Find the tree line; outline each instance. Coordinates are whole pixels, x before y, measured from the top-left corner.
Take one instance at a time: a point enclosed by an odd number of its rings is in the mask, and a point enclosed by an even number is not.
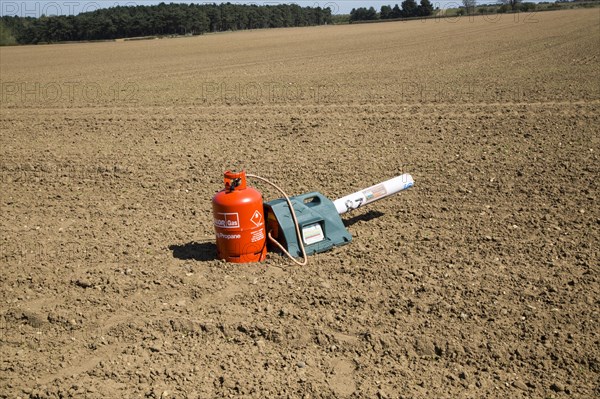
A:
[[[225,3],[218,4],[169,4],[161,3],[157,5],[117,6],[69,16],[42,16],[38,18],[13,16],[0,16],[0,33],[2,37],[13,38],[17,44],[31,44],[70,41],[107,40],[132,37],[174,35],[197,35],[209,32],[236,30],[319,25],[332,23],[331,8],[311,7],[301,7],[295,4],[269,5],[260,6]]]
[[[462,0],[463,7],[457,10],[457,15],[463,15],[467,14],[471,15],[476,13],[483,14],[514,12],[529,12],[537,9],[537,3],[525,2],[521,0],[500,0],[499,4],[477,4],[477,0]],[[552,6],[557,5],[557,3],[553,3]]]
[[[364,21],[382,19],[395,19],[406,18],[423,17],[432,15],[434,8],[432,4],[429,0],[421,0],[418,6],[415,0],[404,0],[401,4],[401,8],[396,3],[394,7],[387,5],[382,6],[379,13],[376,11],[374,7],[367,8],[363,7],[359,8],[352,8],[350,15],[350,22],[357,21]]]

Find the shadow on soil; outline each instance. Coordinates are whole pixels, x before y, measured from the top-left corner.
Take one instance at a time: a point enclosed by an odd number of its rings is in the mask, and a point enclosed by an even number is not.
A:
[[[211,261],[217,259],[217,250],[215,242],[190,242],[182,245],[170,245],[169,248],[172,252],[174,257],[178,259],[184,260]],[[384,213],[377,211],[368,211],[368,212],[343,220],[345,227],[348,227],[360,221],[369,221],[380,217],[384,215]]]
[[[360,221],[369,221],[380,217],[384,215],[384,213],[378,211],[374,211],[372,210],[363,214],[357,215],[353,217],[346,219],[342,220],[346,228]]]
[[[215,242],[191,242],[181,245],[170,245],[169,248],[173,253],[173,257],[184,260],[211,261],[217,259],[217,250]]]

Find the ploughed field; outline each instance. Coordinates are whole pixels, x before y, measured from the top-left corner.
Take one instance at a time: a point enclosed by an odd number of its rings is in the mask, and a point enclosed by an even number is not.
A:
[[[599,9],[499,16],[238,32],[177,39],[1,48],[0,217],[0,397],[15,398],[210,398],[214,397],[295,398],[591,398],[600,396],[599,249],[600,215],[598,205],[600,98]],[[415,178],[414,188],[343,216],[353,243],[312,257],[303,268],[274,253],[261,264],[232,265],[215,259],[211,198],[222,186],[222,172],[242,169],[274,180],[293,195],[316,190],[333,199],[405,172]],[[251,182],[270,200],[280,195],[261,182]]]

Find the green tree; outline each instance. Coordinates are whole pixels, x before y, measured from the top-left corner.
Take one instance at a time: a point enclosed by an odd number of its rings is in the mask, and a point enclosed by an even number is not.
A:
[[[378,16],[376,11],[373,6],[368,9],[364,7],[359,8],[351,10],[350,19],[352,21],[359,21],[374,20],[378,18]]]
[[[382,5],[380,11],[380,19],[388,19],[392,17],[392,10],[391,6],[387,5]]]
[[[434,7],[430,0],[421,0],[418,9],[418,14],[421,16],[428,16],[432,15]]]
[[[0,20],[0,46],[12,45],[17,44],[16,38],[14,36],[12,30],[7,26],[3,20]]]
[[[537,7],[537,5],[536,3],[526,2],[522,2],[520,6],[520,10],[524,12],[534,11]]]
[[[375,8],[371,6],[367,11],[366,15],[366,19],[369,20],[374,20],[378,18],[377,12],[376,12]]]
[[[415,0],[404,0],[402,3],[402,17],[407,18],[414,17],[418,16],[418,8],[417,4]]]
[[[501,0],[500,2],[508,7],[513,11],[517,11],[522,1],[523,0]]]
[[[462,0],[462,3],[465,9],[467,14],[474,14],[475,12],[476,4],[476,0]]]
[[[362,21],[366,19],[367,8],[361,7],[356,9],[352,9],[350,15],[350,20],[353,21]]]
[[[118,6],[79,14],[75,16],[58,16],[34,18],[11,17],[7,16],[0,17],[0,43],[10,43],[14,40],[19,43],[33,43],[75,40],[93,40],[140,36],[182,34],[200,34],[210,31],[215,31],[290,26],[301,26],[332,23],[331,8],[311,7],[300,7],[296,5],[260,6],[225,3],[220,5],[212,4],[201,5],[193,4],[161,4],[150,6]],[[377,17],[375,10],[362,9],[363,17]]]

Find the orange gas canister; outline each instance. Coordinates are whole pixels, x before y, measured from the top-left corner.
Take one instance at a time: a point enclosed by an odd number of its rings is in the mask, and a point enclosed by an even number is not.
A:
[[[246,185],[246,171],[236,172],[227,171],[224,175],[225,188],[213,196],[213,212],[218,258],[231,262],[238,263],[257,262],[265,259],[267,250],[262,196],[260,192]]]

